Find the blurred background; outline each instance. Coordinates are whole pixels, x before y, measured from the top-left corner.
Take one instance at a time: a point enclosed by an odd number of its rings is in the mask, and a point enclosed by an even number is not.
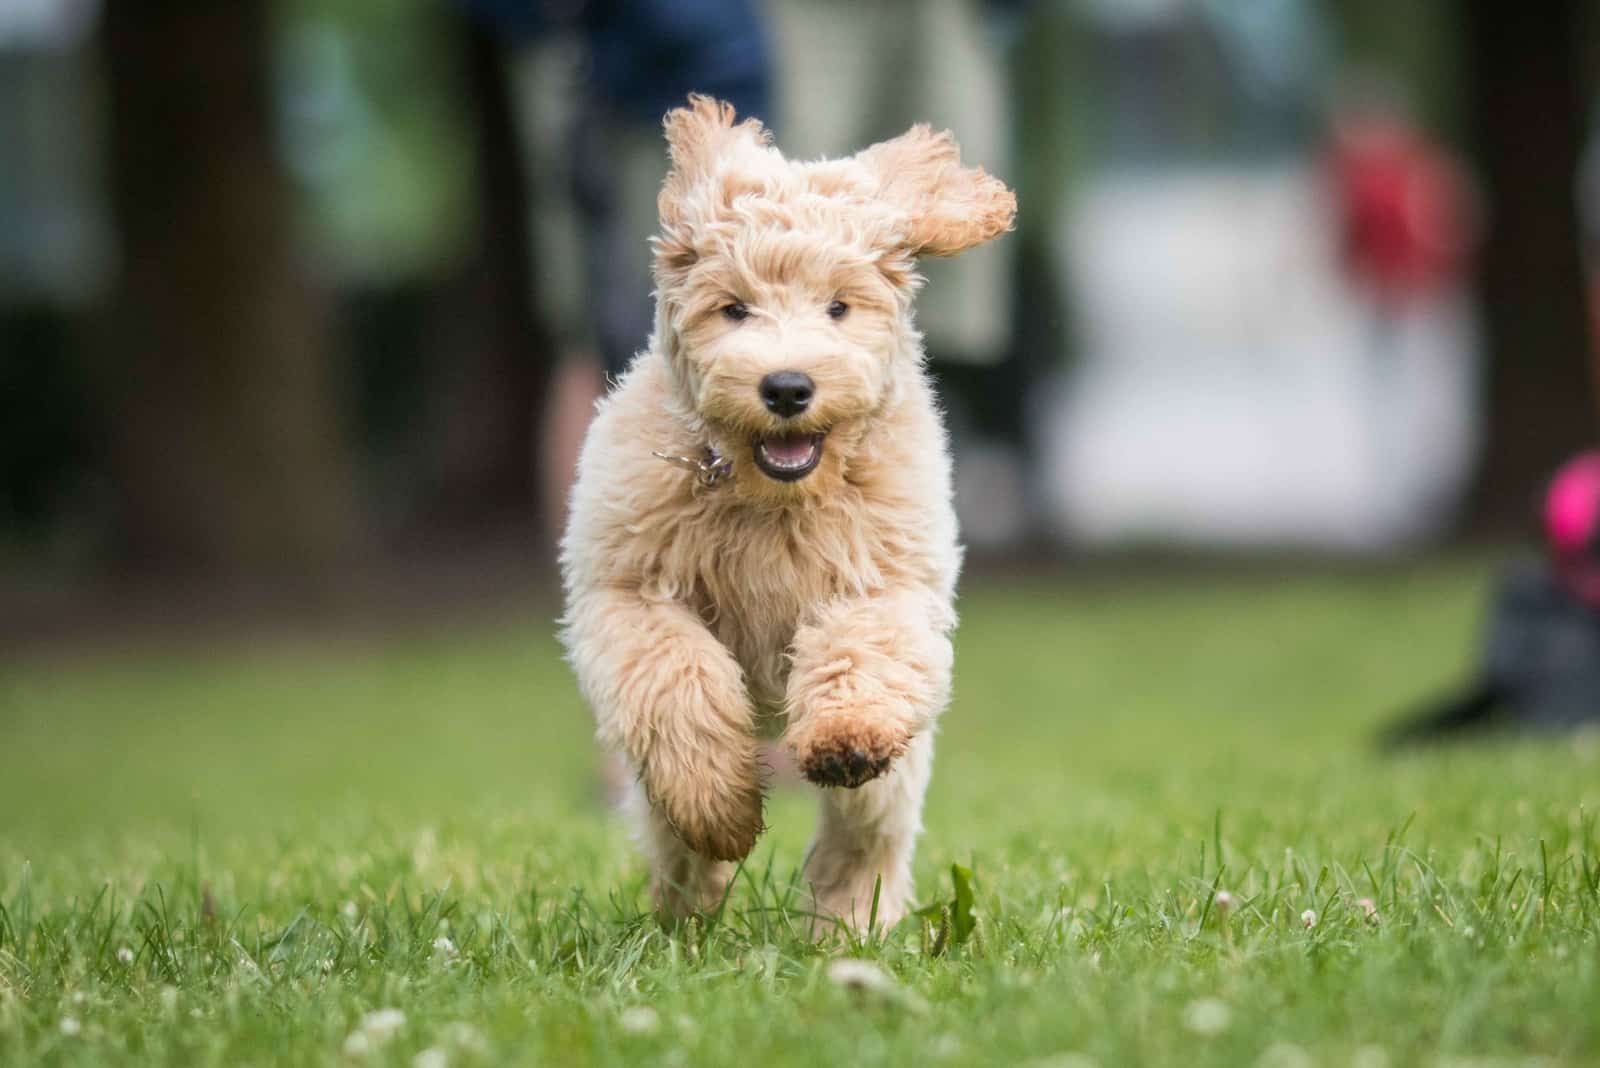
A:
[[[0,1063],[352,1063],[350,1023],[381,1006],[405,1010],[408,1030],[370,1063],[402,1062],[435,1026],[482,1028],[495,1058],[638,1063],[640,1035],[613,1037],[614,1008],[660,1004],[662,1064],[815,1057],[921,1062],[1454,1064],[1581,1063],[1598,1049],[1594,899],[1600,696],[1600,0],[0,0]],[[604,759],[554,632],[560,601],[553,543],[591,407],[649,331],[648,239],[665,162],[660,118],[693,90],[719,95],[766,122],[790,155],[846,154],[926,120],[1018,190],[1017,232],[928,272],[918,314],[950,421],[967,555],[955,676],[917,862],[919,902],[946,901],[955,863],[976,870],[983,951],[919,972],[919,949],[883,943],[908,997],[848,1016],[769,939],[814,823],[812,790],[774,789],[763,839],[716,937],[649,941],[645,866],[608,809],[627,772]],[[1540,737],[1387,759],[1377,747],[1504,724]],[[1229,1036],[1210,1039],[1169,1011],[1192,997],[1237,1014]],[[1233,927],[1212,903],[1219,887],[1239,896]]]
[[[921,315],[954,430],[960,512],[975,555],[971,575],[1108,551],[1171,557],[1376,558],[1518,539],[1533,530],[1541,488],[1559,462],[1594,441],[1600,261],[1600,4],[1352,0],[450,0],[0,0],[0,639],[41,643],[122,627],[289,613],[426,615],[551,593],[565,490],[591,404],[649,330],[647,240],[664,163],[659,116],[691,90],[719,94],[764,119],[791,155],[843,154],[923,121],[954,129],[968,157],[1007,178],[1020,193],[1018,232],[959,262],[931,264]]]

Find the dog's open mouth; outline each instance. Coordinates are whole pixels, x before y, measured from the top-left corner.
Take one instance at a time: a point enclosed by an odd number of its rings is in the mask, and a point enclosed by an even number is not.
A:
[[[765,475],[778,481],[795,481],[805,477],[815,469],[820,460],[824,435],[819,433],[775,435],[759,439],[755,445],[754,456],[756,464]]]

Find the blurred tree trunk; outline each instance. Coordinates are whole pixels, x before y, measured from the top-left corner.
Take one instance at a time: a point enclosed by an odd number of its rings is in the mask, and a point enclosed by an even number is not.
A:
[[[549,377],[551,344],[535,315],[529,189],[505,47],[493,32],[463,15],[457,15],[465,96],[474,127],[477,217],[473,252],[441,300],[441,368],[436,465],[435,519],[456,527],[537,521],[539,508],[534,442]]]
[[[1478,165],[1486,183],[1489,234],[1481,255],[1480,292],[1488,333],[1487,441],[1475,505],[1476,525],[1494,531],[1527,525],[1543,483],[1563,457],[1593,442],[1597,423],[1592,359],[1587,326],[1575,185],[1587,109],[1579,84],[1576,53],[1583,24],[1580,0],[1556,0],[1543,4],[1510,4],[1492,0],[1476,0],[1464,5],[1469,115],[1473,116]]]
[[[318,574],[353,546],[358,526],[349,462],[333,396],[333,348],[327,307],[297,258],[293,195],[277,159],[270,79],[270,15],[265,0],[110,0],[105,6],[102,40],[110,106],[113,208],[121,246],[121,277],[105,350],[125,543],[136,563],[234,573]]]

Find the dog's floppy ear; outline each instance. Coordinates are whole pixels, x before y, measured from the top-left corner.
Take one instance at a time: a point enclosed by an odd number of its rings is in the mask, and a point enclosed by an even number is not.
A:
[[[674,108],[665,115],[664,127],[672,165],[666,184],[668,190],[685,191],[699,180],[713,173],[713,164],[720,157],[737,151],[739,146],[764,147],[770,142],[770,135],[758,120],[751,117],[737,122],[734,106],[701,94],[691,94],[686,106]]]
[[[749,118],[737,122],[734,106],[696,93],[688,98],[688,105],[670,110],[663,120],[671,164],[657,200],[662,232],[656,243],[656,258],[659,270],[685,269],[693,263],[694,255],[689,228],[690,202],[697,189],[719,172],[718,160],[737,165],[741,154],[763,149],[770,143],[770,135],[757,119]]]
[[[981,167],[963,167],[959,147],[949,131],[936,133],[921,123],[899,137],[866,148],[856,156],[879,180],[879,196],[904,212],[909,220],[907,234],[908,250],[914,255],[951,256],[999,236],[1012,228],[1016,211],[1016,196],[1000,180],[985,173]]]

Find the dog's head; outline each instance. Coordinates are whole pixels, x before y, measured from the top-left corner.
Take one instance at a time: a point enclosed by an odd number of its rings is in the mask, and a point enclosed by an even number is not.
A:
[[[840,476],[873,419],[891,407],[906,374],[916,374],[922,351],[909,314],[919,255],[951,256],[1006,232],[1015,217],[1015,198],[1002,182],[962,163],[951,135],[920,126],[847,159],[788,162],[755,119],[736,123],[732,107],[696,96],[688,106],[669,112],[665,124],[672,166],[659,197],[661,232],[655,241],[658,346],[665,354],[682,410],[733,461],[740,492],[781,499],[821,492]]]

